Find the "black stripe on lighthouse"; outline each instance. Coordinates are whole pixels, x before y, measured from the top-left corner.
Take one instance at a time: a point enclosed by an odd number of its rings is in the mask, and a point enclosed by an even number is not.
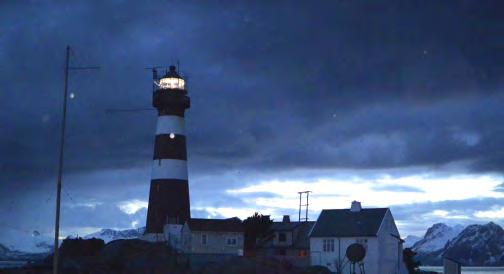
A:
[[[171,133],[172,134],[165,134],[157,135],[155,139],[155,144],[154,159],[172,159],[187,160],[186,144],[186,140],[185,136]]]

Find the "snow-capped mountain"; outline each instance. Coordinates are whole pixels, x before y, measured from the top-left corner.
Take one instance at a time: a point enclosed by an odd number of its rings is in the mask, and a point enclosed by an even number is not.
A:
[[[402,245],[406,248],[409,248],[413,246],[416,242],[420,241],[423,238],[416,236],[412,235],[408,235],[404,240],[404,244]]]
[[[6,229],[2,231],[0,239],[0,243],[5,247],[12,251],[18,251],[26,253],[46,253],[51,251],[53,246],[53,240],[52,235],[48,234],[42,234],[36,230],[32,231],[22,231],[11,229]]]
[[[9,252],[10,250],[6,247],[0,244],[0,257],[1,257]]]
[[[418,252],[416,259],[420,261],[424,265],[442,265],[442,261],[443,257],[448,257],[456,260],[460,262],[465,266],[504,266],[504,230],[497,224],[491,222],[484,225],[471,225],[462,230],[458,235],[450,240],[443,248],[427,252]]]
[[[0,260],[9,260],[11,257],[12,251],[4,245],[0,244]]]
[[[145,229],[145,227],[134,229],[119,230],[107,229],[103,229],[97,232],[84,236],[85,240],[86,239],[96,238],[104,240],[106,244],[107,243],[114,240],[121,239],[132,239],[139,238],[144,233]]]
[[[415,252],[420,253],[428,253],[443,249],[448,242],[454,238],[464,229],[463,226],[459,225],[452,227],[447,225],[443,223],[437,223],[428,229],[426,233],[422,239],[418,241],[411,247]]]
[[[11,254],[36,254],[50,253],[53,248],[53,238],[45,234],[42,234],[37,231],[29,232],[10,230],[5,230],[0,240],[0,255],[8,253]],[[120,239],[133,239],[143,235],[145,228],[121,230],[104,229],[83,237],[87,239],[92,238],[97,238],[102,239],[107,243],[113,240]]]
[[[0,261],[21,261],[36,260],[44,258],[47,254],[48,253],[30,253],[18,251],[11,250],[5,246],[1,244],[0,245]]]
[[[498,225],[492,222],[484,225],[471,225],[466,228],[455,238],[449,242],[444,251],[444,256],[456,259],[464,265],[471,266],[500,266],[504,265],[504,230]]]

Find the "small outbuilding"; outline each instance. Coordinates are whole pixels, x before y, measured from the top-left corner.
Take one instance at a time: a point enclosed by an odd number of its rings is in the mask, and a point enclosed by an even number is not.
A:
[[[443,273],[446,274],[461,274],[461,268],[462,264],[456,260],[448,257],[444,257],[443,260]]]

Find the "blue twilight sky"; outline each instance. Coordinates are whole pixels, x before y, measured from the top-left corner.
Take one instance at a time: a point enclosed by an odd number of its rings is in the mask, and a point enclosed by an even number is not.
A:
[[[504,92],[504,32],[503,3],[498,1],[234,1],[1,1],[0,10],[0,241],[16,236],[29,237],[34,229],[50,236],[52,231],[63,81],[64,48],[68,44],[73,47],[72,65],[100,65],[102,70],[71,72],[67,149],[63,192],[62,231],[64,235],[85,234],[101,228],[126,228],[144,226],[156,119],[155,111],[108,113],[106,109],[151,107],[151,73],[143,68],[155,65],[168,65],[180,60],[182,72],[187,76],[192,105],[186,116],[192,214],[199,217],[246,217],[257,211],[277,218],[286,213],[297,219],[298,191],[312,190],[310,216],[314,220],[322,208],[345,208],[355,199],[362,202],[364,207],[391,207],[402,235],[421,234],[434,222],[460,224],[495,222],[504,225]]]

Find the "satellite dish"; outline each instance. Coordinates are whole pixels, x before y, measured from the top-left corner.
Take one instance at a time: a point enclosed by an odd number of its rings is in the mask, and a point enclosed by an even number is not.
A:
[[[360,244],[356,243],[349,245],[346,251],[346,256],[350,262],[355,263],[362,261],[366,255],[366,251],[364,247]]]

